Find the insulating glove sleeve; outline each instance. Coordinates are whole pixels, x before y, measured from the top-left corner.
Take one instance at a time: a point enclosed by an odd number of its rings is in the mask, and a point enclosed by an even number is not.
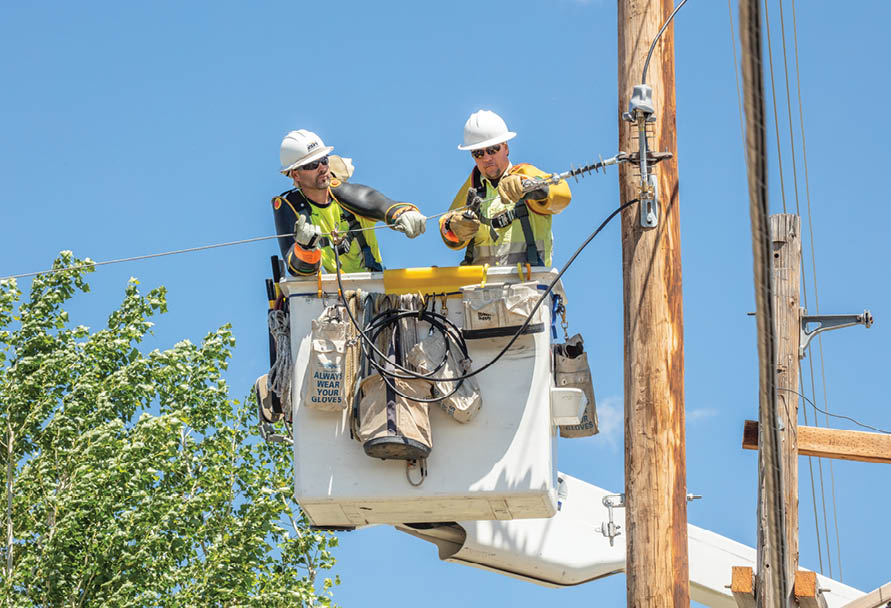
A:
[[[320,245],[321,229],[308,221],[306,216],[301,214],[296,221],[294,228],[294,235],[295,243],[303,249],[308,250],[319,249]]]
[[[460,242],[468,241],[474,237],[479,229],[480,225],[480,221],[475,213],[470,210],[456,210],[445,216],[445,220],[442,224],[442,229],[455,235]]]
[[[405,233],[408,237],[413,239],[421,234],[425,231],[427,218],[416,209],[411,208],[398,215],[395,221],[394,228]]]
[[[524,195],[523,188],[523,178],[519,175],[509,175],[501,178],[498,187],[498,192],[503,202],[517,203]]]

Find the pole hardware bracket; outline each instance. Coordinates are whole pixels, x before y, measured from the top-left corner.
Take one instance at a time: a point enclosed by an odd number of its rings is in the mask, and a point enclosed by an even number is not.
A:
[[[602,504],[607,507],[609,520],[608,522],[602,522],[600,530],[604,537],[609,538],[610,546],[614,546],[614,538],[621,534],[621,527],[623,526],[614,523],[613,508],[625,508],[625,493],[621,494],[613,494],[605,495],[602,499]]]
[[[873,322],[873,317],[868,309],[861,314],[807,315],[806,310],[802,308],[800,320],[800,345],[799,358],[804,359],[808,347],[814,336],[824,331],[864,324],[866,328],[870,328]],[[808,330],[808,324],[819,324],[818,327]]]

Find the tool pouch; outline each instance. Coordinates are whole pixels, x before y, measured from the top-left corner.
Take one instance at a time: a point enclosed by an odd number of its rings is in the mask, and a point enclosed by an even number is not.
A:
[[[428,403],[409,400],[397,394],[393,388],[406,395],[417,398],[431,398],[431,383],[422,379],[407,380],[392,378],[389,386],[379,374],[374,374],[361,381],[358,389],[356,409],[356,435],[367,455],[380,459],[413,460],[425,458],[432,450],[432,436],[429,418]]]
[[[319,318],[312,321],[309,358],[302,394],[302,402],[306,407],[326,411],[340,411],[346,407],[344,396],[344,363],[349,324],[345,318],[345,310],[340,306],[333,305],[325,308]]]
[[[433,396],[448,395],[436,403],[441,410],[458,422],[467,423],[476,416],[482,404],[481,394],[475,375],[460,382],[451,382],[446,380],[471,372],[471,360],[463,356],[459,362],[450,350],[444,364],[432,377],[442,381],[433,380]],[[446,346],[445,339],[441,333],[436,333],[427,337],[413,347],[407,357],[407,362],[421,373],[428,374],[433,371],[446,354]]]
[[[591,436],[598,432],[598,424],[592,378],[581,335],[577,334],[566,340],[564,344],[553,344],[555,386],[561,387],[582,389],[587,399],[587,404],[581,423],[573,425],[563,425],[559,427],[561,437],[572,438]]]
[[[464,322],[463,335],[465,339],[476,339],[512,336],[527,319],[540,295],[535,282],[514,284],[497,284],[482,286],[461,287],[464,311]],[[540,320],[544,310],[540,307],[523,333],[530,334],[544,331],[544,323]]]

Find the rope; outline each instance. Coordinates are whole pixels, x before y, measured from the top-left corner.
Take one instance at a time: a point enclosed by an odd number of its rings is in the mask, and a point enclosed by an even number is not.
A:
[[[288,313],[281,310],[270,310],[268,316],[268,325],[274,341],[276,355],[276,359],[268,374],[269,389],[279,396],[286,419],[291,419],[291,375],[292,360],[290,346],[290,326]]]

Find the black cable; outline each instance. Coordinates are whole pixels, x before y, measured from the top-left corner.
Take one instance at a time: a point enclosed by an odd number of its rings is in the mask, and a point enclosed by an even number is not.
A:
[[[537,301],[527,318],[508,342],[494,358],[479,368],[466,374],[446,379],[435,379],[439,381],[458,382],[477,375],[498,361],[524,332],[547,296],[551,293],[556,284],[582,251],[606,226],[615,216],[636,202],[640,199],[633,199],[623,204],[613,211],[575,251]],[[346,303],[341,277],[341,268],[339,254],[334,247],[336,274],[340,297],[346,309],[348,316],[365,344],[369,345],[372,351],[385,359],[389,360],[387,356],[378,349],[374,342],[359,325]],[[426,375],[415,372],[391,361],[391,365],[411,378],[431,380]],[[375,365],[371,356],[366,359],[385,377],[400,377],[393,374],[392,370],[383,371]],[[414,401],[419,401],[419,399],[400,394],[401,396]],[[421,314],[432,314],[427,311],[421,311]],[[418,315],[418,311],[411,311],[411,314]],[[446,397],[440,397],[432,401],[438,401]],[[450,321],[449,325],[454,326]]]
[[[667,27],[680,9],[688,0],[682,0],[669,17],[658,32],[651,45],[645,61],[642,75],[641,84],[646,84],[646,76],[651,56],[656,44]]]
[[[848,420],[861,427],[885,434],[891,434],[891,431],[886,430],[868,425],[860,422],[846,415],[834,414],[820,408],[810,399],[801,393],[792,389],[788,389],[777,386],[777,390],[781,390],[791,392],[801,397],[818,411],[825,414],[825,415]]]

